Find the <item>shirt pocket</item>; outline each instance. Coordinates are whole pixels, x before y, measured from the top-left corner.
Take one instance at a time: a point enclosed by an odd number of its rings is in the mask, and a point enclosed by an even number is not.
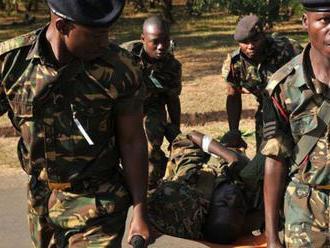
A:
[[[290,121],[291,131],[294,138],[296,142],[305,134],[306,134],[317,128],[318,124],[318,119],[316,114],[304,113],[297,116],[291,118]]]
[[[81,134],[81,135],[86,136],[86,134],[91,138],[93,142],[98,142],[102,140],[106,137],[111,137],[113,133],[113,118],[113,105],[111,101],[107,99],[102,101],[86,103],[81,101],[78,101],[71,104],[72,117],[75,123]],[[84,135],[84,131],[87,133]]]

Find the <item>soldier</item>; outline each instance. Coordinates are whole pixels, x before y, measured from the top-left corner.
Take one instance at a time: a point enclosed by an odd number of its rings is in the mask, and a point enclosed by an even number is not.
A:
[[[249,15],[241,19],[237,25],[234,38],[239,44],[239,49],[230,54],[224,62],[222,69],[222,75],[227,84],[227,97],[226,106],[230,133],[235,133],[240,137],[239,124],[241,116],[242,106],[242,93],[249,93],[254,95],[259,104],[255,117],[256,123],[255,127],[256,133],[256,147],[258,152],[262,137],[262,93],[266,86],[271,75],[296,55],[301,52],[302,49],[298,43],[285,37],[280,37],[276,35],[266,35],[262,24],[258,17],[254,15]],[[242,146],[246,146],[245,142],[241,140]]]
[[[20,137],[18,148],[18,154],[22,167],[30,177],[28,188],[28,213],[33,247],[121,247],[128,207],[133,203],[133,215],[129,231],[129,241],[136,233],[147,240],[149,235],[148,227],[146,223],[145,203],[147,182],[147,151],[142,119],[144,89],[139,68],[128,52],[108,42],[108,34],[111,25],[120,16],[125,2],[117,0],[105,1],[81,0],[48,0],[51,16],[50,23],[38,30],[4,42],[0,44],[0,115],[7,112]]]
[[[255,192],[262,187],[264,156],[257,155],[251,162],[233,143],[225,146],[208,136],[198,132],[194,131],[187,134],[179,134],[172,143],[170,159],[167,166],[166,174],[160,185],[148,197],[148,210],[149,218],[154,227],[163,233],[183,238],[196,239],[204,238],[209,241],[219,243],[230,243],[243,234],[259,228],[262,221],[263,212],[256,213],[254,206]],[[251,221],[246,218],[252,214],[260,219]],[[255,169],[255,174],[251,174],[251,168]],[[210,157],[209,153],[219,158]]]
[[[273,75],[267,88],[271,98],[265,98],[264,109],[264,135],[265,141],[262,146],[262,153],[267,156],[265,167],[265,182],[264,187],[266,222],[266,228],[268,247],[282,247],[278,235],[278,213],[281,206],[284,190],[285,240],[285,247],[329,247],[329,193],[330,187],[329,164],[329,135],[330,107],[329,103],[330,57],[329,37],[330,33],[330,2],[325,0],[301,0],[306,12],[303,16],[303,26],[307,30],[310,43],[306,47],[301,55],[297,56]],[[285,181],[289,174],[289,182]]]
[[[121,45],[130,51],[140,62],[143,68],[144,81],[147,88],[147,96],[144,105],[144,126],[148,142],[149,156],[149,187],[152,188],[156,186],[158,180],[164,175],[167,159],[161,148],[162,143],[169,126],[173,127],[180,131],[180,121],[181,109],[179,96],[181,92],[181,63],[175,59],[170,46],[169,28],[166,22],[157,16],[152,16],[145,20],[143,27],[143,32],[141,35],[141,41],[130,41]]]

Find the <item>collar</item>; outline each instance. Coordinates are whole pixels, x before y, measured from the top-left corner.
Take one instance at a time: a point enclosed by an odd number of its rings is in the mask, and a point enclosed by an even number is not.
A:
[[[46,65],[48,65],[52,67],[56,67],[57,66],[57,62],[53,53],[51,49],[50,45],[46,39],[46,32],[49,26],[49,24],[48,23],[45,27],[37,31],[37,36],[36,40],[34,44],[31,48],[26,58],[26,60],[39,60],[41,64]]]
[[[302,73],[297,73],[297,78],[295,82],[295,86],[299,88],[300,87],[304,86],[304,85],[311,90],[317,95],[322,95],[327,98],[329,94],[329,90],[327,86],[316,78],[313,70],[310,58],[310,54],[311,44],[309,43],[304,50],[302,54],[302,59],[300,69],[301,67]]]

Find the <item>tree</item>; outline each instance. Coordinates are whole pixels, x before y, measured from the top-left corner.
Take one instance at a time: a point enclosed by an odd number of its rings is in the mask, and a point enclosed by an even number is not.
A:
[[[251,13],[255,14],[262,18],[264,21],[270,25],[275,21],[279,20],[282,16],[281,15],[281,10],[286,10],[282,12],[286,15],[290,12],[286,11],[290,8],[295,8],[299,7],[299,0],[187,0],[190,4],[192,10],[201,12],[209,8],[216,5],[221,7],[229,12],[229,13],[240,16],[247,15]]]

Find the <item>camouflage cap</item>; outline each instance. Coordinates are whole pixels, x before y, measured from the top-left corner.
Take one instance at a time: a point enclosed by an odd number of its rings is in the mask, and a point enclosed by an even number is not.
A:
[[[301,0],[301,2],[304,7],[306,11],[315,12],[330,12],[330,1],[328,0]]]
[[[71,21],[78,23],[82,25],[96,27],[105,27],[109,26],[116,21],[119,17],[125,4],[125,0],[67,0],[47,0],[49,7],[52,12],[58,16]]]
[[[238,23],[235,30],[234,39],[239,42],[241,42],[250,39],[256,35],[263,32],[263,27],[262,23],[259,18],[255,15],[250,15],[243,17]]]

